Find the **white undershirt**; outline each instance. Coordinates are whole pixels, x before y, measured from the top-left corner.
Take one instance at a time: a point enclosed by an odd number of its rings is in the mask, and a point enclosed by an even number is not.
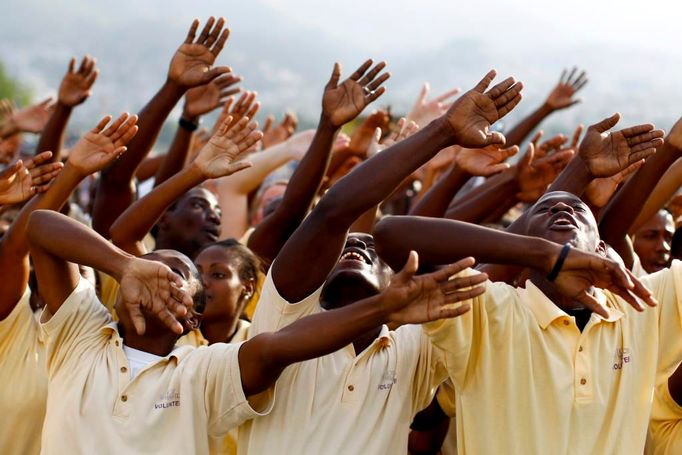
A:
[[[148,365],[157,361],[163,358],[162,356],[158,356],[147,352],[135,349],[123,344],[123,349],[126,356],[127,357],[131,372],[131,378],[136,377],[138,373]]]

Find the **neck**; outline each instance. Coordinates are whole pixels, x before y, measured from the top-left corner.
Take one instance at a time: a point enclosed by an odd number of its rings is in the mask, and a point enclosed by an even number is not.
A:
[[[209,344],[213,344],[219,342],[229,343],[232,338],[235,334],[237,330],[239,321],[236,317],[212,321],[202,321],[200,329],[204,337],[208,340]]]
[[[124,344],[131,348],[153,354],[159,356],[166,356],[172,351],[178,339],[177,335],[164,331],[156,331],[148,327],[144,335],[138,335],[134,329],[127,330],[119,323],[119,334],[124,340]]]
[[[530,279],[533,284],[539,289],[556,305],[564,311],[571,310],[576,310],[585,308],[582,304],[561,294],[553,283],[546,279],[545,276],[537,272],[533,272]]]
[[[349,283],[345,285],[335,286],[323,290],[320,303],[323,308],[329,310],[337,308],[341,308],[363,299],[376,295],[377,291],[366,286],[361,286]],[[356,355],[366,349],[379,335],[381,331],[381,326],[376,327],[353,340],[353,344]]]

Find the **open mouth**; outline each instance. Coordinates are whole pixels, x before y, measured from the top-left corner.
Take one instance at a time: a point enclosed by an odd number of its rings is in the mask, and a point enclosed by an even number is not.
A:
[[[211,237],[215,239],[218,239],[220,235],[220,229],[218,228],[206,228],[202,230]]]
[[[564,230],[577,228],[577,223],[575,219],[571,215],[567,213],[559,213],[553,217],[550,223],[550,228]]]
[[[348,250],[343,253],[340,258],[340,261],[357,261],[362,262],[369,265],[371,264],[371,260],[363,251],[355,249],[351,249],[353,250]]]

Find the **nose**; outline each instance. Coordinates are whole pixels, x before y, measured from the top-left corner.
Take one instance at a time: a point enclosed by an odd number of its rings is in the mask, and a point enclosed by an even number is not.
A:
[[[347,240],[347,246],[352,246],[360,248],[364,250],[367,249],[367,244],[363,241],[360,239],[356,237],[349,237]]]
[[[560,212],[567,212],[571,214],[575,213],[574,212],[573,208],[569,205],[559,201],[550,208],[550,213],[553,214]]]
[[[207,212],[207,220],[215,224],[219,225],[221,224],[221,220],[219,215],[217,211],[213,208],[209,208]]]

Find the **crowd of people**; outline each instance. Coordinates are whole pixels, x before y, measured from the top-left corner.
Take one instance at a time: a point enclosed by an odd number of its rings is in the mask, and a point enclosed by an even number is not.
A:
[[[682,262],[682,194],[682,121],[665,133],[650,123],[618,129],[619,113],[545,140],[538,126],[552,113],[573,106],[588,77],[576,68],[564,72],[543,103],[507,132],[493,126],[521,102],[523,84],[510,77],[497,81],[494,69],[465,93],[454,89],[431,99],[426,83],[407,116],[395,119],[386,109],[367,109],[387,90],[387,63],[367,60],[348,76],[336,62],[323,89],[317,129],[297,132],[298,118],[288,112],[280,122],[270,115],[259,130],[257,93],[239,88],[240,76],[215,62],[230,36],[224,19],[210,17],[202,27],[197,19],[171,59],[165,82],[137,115],[105,116],[67,150],[63,140],[72,111],[90,97],[99,73],[95,58],[71,59],[54,99],[18,109],[9,99],[0,101],[0,375],[0,454],[180,453],[243,454],[682,454]],[[185,98],[173,141],[165,154],[150,154],[168,114]],[[220,116],[210,129],[199,128],[201,117],[220,108]],[[36,150],[22,148],[23,134],[39,134]]]

